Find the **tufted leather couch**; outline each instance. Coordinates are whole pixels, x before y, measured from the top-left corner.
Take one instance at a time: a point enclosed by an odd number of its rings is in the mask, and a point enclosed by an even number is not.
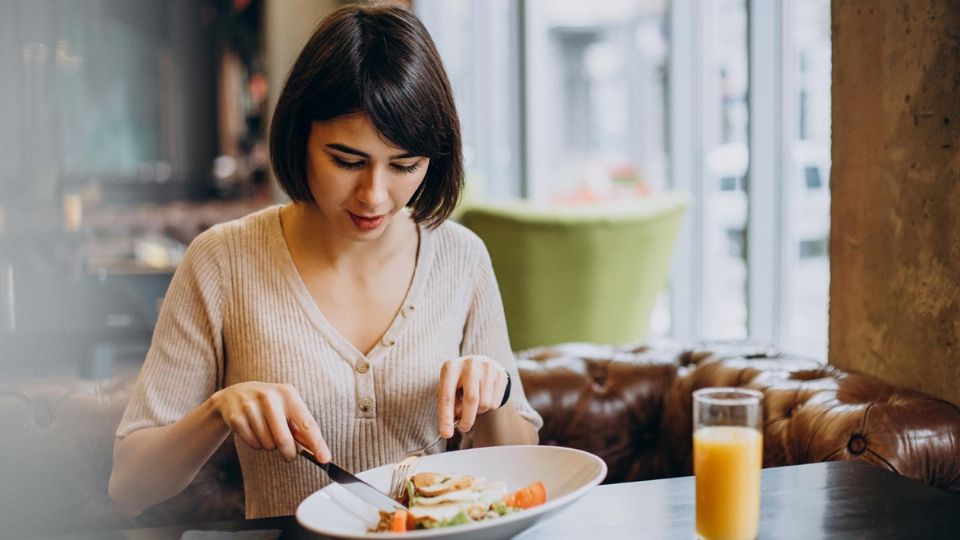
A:
[[[577,447],[600,455],[609,465],[608,483],[691,474],[691,392],[707,386],[747,386],[765,393],[764,463],[766,467],[833,460],[862,460],[949,491],[960,492],[960,409],[954,405],[917,392],[891,386],[869,376],[844,372],[811,360],[782,355],[766,348],[743,344],[712,344],[708,346],[611,347],[568,343],[519,353],[521,373],[531,403],[545,418],[540,443]],[[128,399],[132,377],[104,381],[76,380],[0,385],[0,538],[20,538],[35,534],[234,519],[243,516],[242,482],[233,444],[223,445],[185,492],[151,509],[131,523],[118,514],[107,494],[114,431]]]
[[[670,347],[660,348],[638,347],[617,348],[593,345],[569,344],[521,353],[521,373],[531,404],[545,417],[540,444],[556,444],[586,449],[602,457],[609,466],[607,483],[692,475],[692,391],[708,386],[744,386],[764,393],[764,467],[839,460],[862,460],[947,491],[960,492],[960,407],[922,393],[889,385],[871,376],[843,371],[812,360],[780,354],[770,349],[748,344],[713,344],[704,348]]]

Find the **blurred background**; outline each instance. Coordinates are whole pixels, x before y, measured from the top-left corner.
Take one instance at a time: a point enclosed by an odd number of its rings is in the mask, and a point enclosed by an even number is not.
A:
[[[831,50],[829,0],[600,0],[416,0],[404,3],[424,21],[444,59],[463,121],[468,200],[526,199],[547,206],[578,206],[682,192],[691,200],[670,265],[668,284],[658,295],[649,325],[651,337],[684,340],[754,340],[825,361],[827,350]],[[271,109],[294,58],[322,16],[343,4],[332,0],[0,0],[0,379],[71,375],[98,378],[140,368],[166,287],[187,244],[205,228],[284,200],[271,177],[265,143]]]

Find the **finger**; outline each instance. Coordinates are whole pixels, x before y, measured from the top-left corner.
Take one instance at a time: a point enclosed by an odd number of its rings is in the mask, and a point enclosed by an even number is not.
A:
[[[332,454],[322,435],[320,427],[302,399],[298,394],[287,399],[288,423],[295,440],[304,446],[318,458],[323,463],[330,461]]]
[[[258,440],[260,449],[271,451],[275,449],[274,441],[269,429],[263,419],[263,412],[257,400],[251,399],[245,399],[242,406],[243,411],[246,423]]]
[[[461,362],[455,361],[448,361],[443,364],[437,389],[438,426],[440,434],[443,438],[449,438],[453,436],[453,426],[457,388],[460,376],[461,368]]]
[[[258,450],[263,449],[258,438],[251,429],[244,414],[237,413],[226,419],[226,424],[242,441],[252,448]]]
[[[276,393],[265,394],[262,400],[264,415],[274,442],[282,458],[288,462],[293,461],[297,456],[297,452],[295,442],[287,424],[287,418],[284,403],[284,398]]]
[[[486,363],[484,371],[484,375],[481,380],[480,391],[480,402],[478,408],[478,414],[482,414],[495,408],[499,404],[496,391],[498,387],[501,369],[496,365],[492,363]]]
[[[480,384],[483,373],[483,367],[478,362],[471,360],[464,363],[464,367],[460,377],[460,385],[463,389],[462,410],[459,426],[462,431],[470,431],[474,424],[477,415],[481,397],[480,394]]]

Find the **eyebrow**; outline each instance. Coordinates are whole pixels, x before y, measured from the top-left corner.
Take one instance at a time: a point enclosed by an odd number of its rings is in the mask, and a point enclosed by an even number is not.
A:
[[[350,154],[369,159],[370,155],[364,152],[342,144],[332,143],[325,146],[330,149],[345,153]],[[407,152],[402,154],[396,155],[390,157],[391,160],[398,159],[405,159],[419,156],[409,152]]]

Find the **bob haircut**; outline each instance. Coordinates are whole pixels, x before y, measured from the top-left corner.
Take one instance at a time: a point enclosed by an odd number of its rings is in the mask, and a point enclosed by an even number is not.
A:
[[[435,228],[449,216],[457,204],[463,184],[463,163],[459,121],[449,81],[436,48],[426,29],[413,14],[402,8],[387,6],[346,6],[335,11],[321,22],[301,52],[290,72],[275,109],[269,137],[271,161],[281,187],[294,201],[315,203],[307,178],[307,145],[312,123],[354,113],[365,113],[384,140],[413,154],[428,157],[430,161],[424,180],[407,203],[415,222]]]

